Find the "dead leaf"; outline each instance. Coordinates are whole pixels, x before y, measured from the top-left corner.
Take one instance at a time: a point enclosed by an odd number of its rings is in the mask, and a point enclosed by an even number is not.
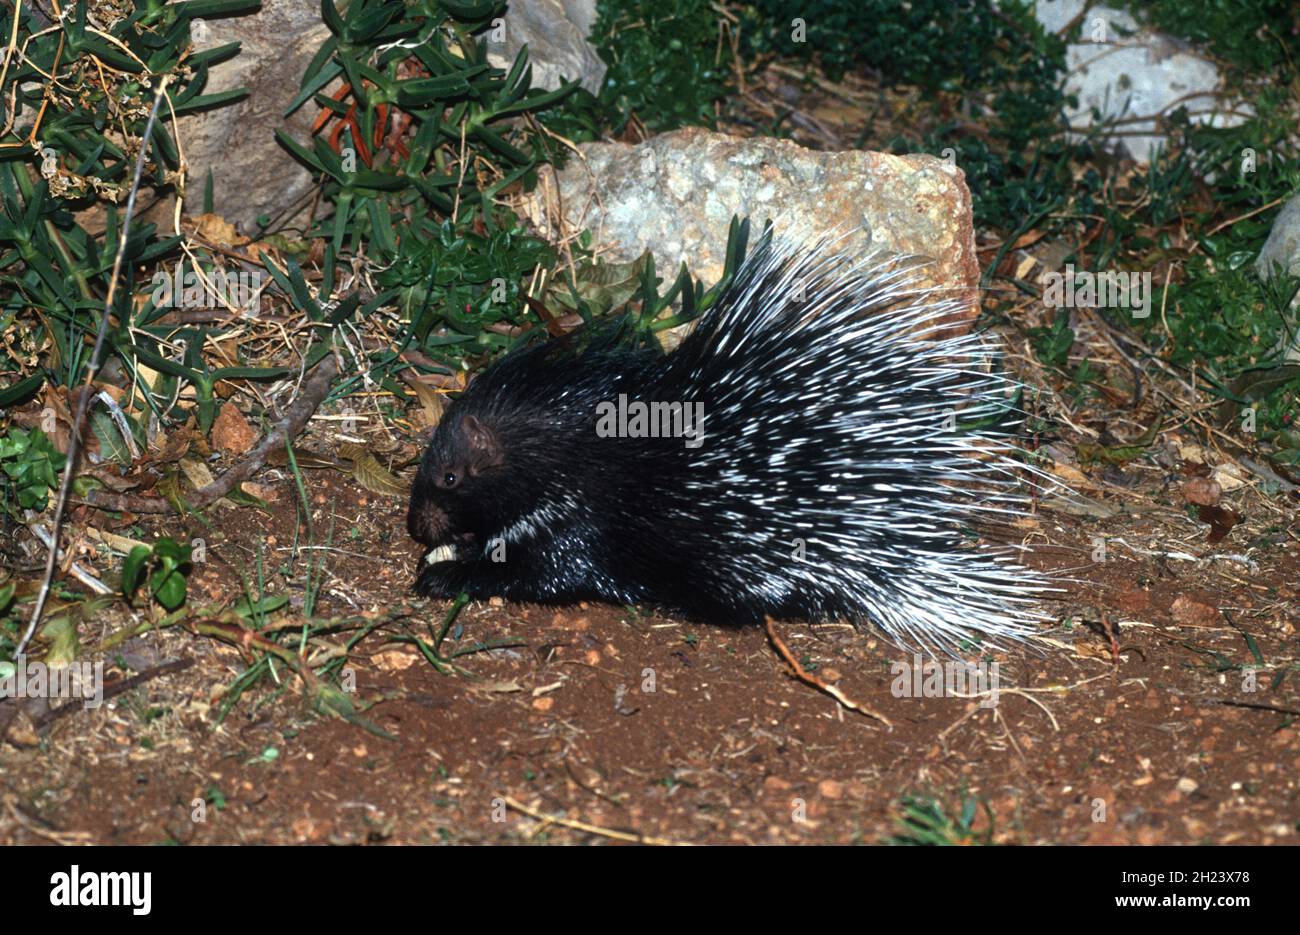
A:
[[[89,525],[85,531],[90,538],[100,541],[109,547],[121,553],[128,553],[134,548],[149,545],[142,541],[119,535]]]
[[[191,219],[196,233],[203,238],[213,243],[232,248],[250,243],[250,238],[238,234],[234,226],[220,215],[212,213],[205,213]]]
[[[447,407],[446,397],[418,379],[408,384],[422,406],[421,412],[422,418],[413,419],[419,429],[435,427],[439,422]]]
[[[264,241],[255,241],[247,245],[245,252],[250,259],[260,263],[265,256],[282,269],[285,264],[280,252],[275,246]]]
[[[154,461],[162,463],[175,463],[188,453],[197,427],[195,418],[191,415],[185,424],[174,429],[169,433],[161,435],[162,444],[152,455]]]
[[[1023,249],[1039,241],[1044,235],[1046,231],[1042,229],[1033,229],[1020,236],[1013,245],[1011,249]]]
[[[416,663],[419,657],[412,653],[399,650],[387,650],[375,654],[370,658],[379,670],[387,672],[406,670]]]
[[[1200,506],[1198,516],[1200,521],[1210,525],[1211,529],[1206,543],[1215,544],[1224,539],[1234,526],[1242,521],[1243,516],[1221,506]]]
[[[1197,626],[1216,626],[1223,622],[1218,608],[1198,601],[1186,595],[1180,595],[1173,603],[1171,607],[1171,613],[1174,619],[1179,623]]]
[[[352,474],[360,486],[371,492],[387,496],[404,497],[409,494],[409,485],[401,481],[379,463],[377,459],[363,446],[353,443],[344,443],[339,446],[339,455],[352,461]]]
[[[271,485],[257,483],[249,481],[243,481],[240,485],[240,490],[244,493],[270,503],[279,501],[279,489]]]
[[[179,465],[186,478],[195,489],[201,489],[212,483],[214,478],[206,463],[192,458],[184,458],[180,460]]]

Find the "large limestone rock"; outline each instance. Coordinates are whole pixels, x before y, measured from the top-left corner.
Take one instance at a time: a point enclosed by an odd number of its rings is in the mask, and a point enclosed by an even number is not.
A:
[[[927,155],[896,156],[866,151],[826,152],[808,150],[789,141],[765,138],[744,139],[692,128],[657,136],[641,144],[584,143],[581,159],[574,158],[558,176],[548,168],[525,209],[531,221],[551,239],[584,227],[592,230],[597,244],[610,245],[615,259],[632,260],[649,248],[667,278],[682,261],[708,285],[722,276],[729,223],[734,215],[749,217],[756,230],[770,218],[779,233],[807,241],[829,232],[847,233],[839,248],[851,255],[862,255],[874,248],[930,258],[925,276],[932,284],[958,289],[969,304],[965,322],[977,315],[979,266],[974,247],[970,196],[960,168]]]

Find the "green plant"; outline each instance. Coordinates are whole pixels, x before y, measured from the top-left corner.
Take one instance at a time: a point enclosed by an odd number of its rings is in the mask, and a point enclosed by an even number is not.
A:
[[[0,73],[0,94],[5,118],[0,137],[0,324],[7,331],[19,324],[31,337],[0,350],[0,369],[28,375],[0,390],[0,406],[10,406],[31,396],[52,376],[70,387],[80,378],[103,305],[120,224],[117,202],[123,200],[152,99],[155,76],[168,76],[171,112],[180,115],[224,104],[243,95],[241,88],[204,96],[209,67],[239,51],[234,43],[193,55],[188,31],[193,17],[237,14],[257,7],[257,0],[197,0],[185,3],[145,0],[98,6],[93,15],[87,0],[76,0],[52,28],[34,16],[29,4],[13,3],[0,12],[0,33],[11,40]],[[160,121],[152,134],[156,153],[146,173],[146,185],[166,190],[181,161],[169,127]],[[174,248],[177,238],[158,239],[153,225],[139,224],[133,231],[125,255],[127,269],[155,260]],[[107,206],[102,232],[95,233],[78,221],[76,212],[100,202]],[[130,325],[128,290],[119,290],[115,309],[122,338]],[[32,368],[30,357],[45,355],[47,366]]]
[[[1243,419],[1242,409],[1252,408],[1249,432],[1273,446],[1273,455],[1283,462],[1300,463],[1300,437],[1295,423],[1300,411],[1300,325],[1294,305],[1300,282],[1285,275],[1261,279],[1253,265],[1276,217],[1276,205],[1300,190],[1300,147],[1294,140],[1290,106],[1284,97],[1270,92],[1259,99],[1256,115],[1234,127],[1218,128],[1194,125],[1184,112],[1171,116],[1171,143],[1144,175],[1138,212],[1101,202],[1091,205],[1109,220],[1098,242],[1097,263],[1149,269],[1159,263],[1176,263],[1180,274],[1156,290],[1151,304],[1164,312],[1132,323],[1152,349],[1182,371],[1196,374],[1198,385],[1223,400],[1217,414],[1221,426]],[[1164,229],[1174,224],[1195,234],[1190,245],[1178,248]],[[1133,196],[1110,193],[1110,201]]]
[[[1206,47],[1238,67],[1257,72],[1270,72],[1285,68],[1292,71],[1300,57],[1300,16],[1294,3],[1289,0],[1129,0],[1128,6],[1154,27],[1190,40],[1198,45]]]
[[[1030,6],[1022,2],[995,3],[983,0],[753,0],[753,12],[742,19],[742,33],[748,47],[808,60],[814,56],[830,78],[838,80],[845,72],[863,66],[876,71],[887,85],[916,85],[930,91],[969,92],[1009,84],[1004,93],[1009,103],[1011,82],[1020,85],[1026,96],[1016,108],[1059,107],[1056,78],[1063,68],[1063,47],[1059,39],[1045,33],[1033,18]]]
[[[959,814],[950,817],[939,799],[931,797],[905,796],[899,801],[902,813],[898,820],[900,832],[886,839],[887,844],[910,846],[966,846],[979,844],[988,845],[993,843],[993,815],[987,804],[979,802],[975,797],[962,794]],[[981,804],[988,819],[988,829],[977,832],[974,827],[978,808]]]
[[[152,546],[136,546],[127,556],[123,563],[121,589],[124,596],[130,601],[141,586],[147,584],[151,596],[168,611],[175,611],[185,602],[187,585],[186,576],[191,557],[191,546],[183,546],[164,536]]]
[[[17,503],[20,508],[41,511],[45,509],[49,491],[58,487],[58,473],[63,469],[66,457],[55,448],[45,433],[36,428],[25,430],[14,427],[4,437],[0,437],[0,467],[15,490]]]
[[[840,0],[755,0],[752,13],[742,19],[741,33],[748,48],[758,53],[777,53],[814,62],[834,80],[849,70],[874,72],[885,86],[913,86],[923,92],[916,111],[927,116],[907,131],[879,144],[891,152],[950,153],[963,170],[972,194],[975,217],[981,225],[1009,232],[1038,223],[1067,202],[1073,183],[1073,169],[1081,147],[1067,138],[1064,111],[1072,102],[1062,90],[1065,67],[1065,42],[1042,29],[1026,3],[978,0],[868,0],[851,3]]]
[[[427,243],[441,227],[420,225],[421,218],[446,218],[457,224],[477,219],[490,231],[500,220],[492,199],[511,184],[533,184],[536,166],[547,157],[545,138],[510,119],[520,114],[540,110],[563,99],[577,86],[573,82],[551,93],[532,89],[526,48],[506,73],[487,63],[488,44],[481,35],[506,5],[501,2],[354,0],[342,14],[330,0],[322,0],[322,13],[332,33],[304,75],[302,91],[289,107],[290,113],[311,99],[344,120],[337,150],[317,135],[310,150],[281,131],[276,134],[283,145],[322,177],[335,214],[314,232],[329,239],[326,270],[343,251],[367,242],[380,266],[400,259],[395,223],[413,224],[403,236]],[[500,176],[482,187],[468,165],[455,166],[462,149],[462,133],[471,159],[484,158],[489,151],[500,167]],[[354,102],[349,107],[319,90],[334,79],[343,79]],[[385,119],[406,127],[402,137],[384,136]]]
[[[390,345],[371,352],[369,373],[403,399],[401,354],[415,348],[448,372],[503,351],[514,332],[539,323],[519,298],[538,265],[549,269],[556,257],[499,204],[503,192],[532,185],[537,168],[556,148],[531,119],[570,94],[572,84],[550,93],[532,89],[526,49],[508,71],[489,66],[485,32],[506,5],[498,0],[353,0],[348,4],[322,3],[322,16],[333,32],[309,67],[292,110],[305,105],[321,107],[320,133],[307,147],[283,136],[284,145],[321,175],[324,218],[307,231],[307,241],[269,236],[261,260],[271,281],[262,301],[287,302],[317,325],[303,354],[309,368],[331,351],[331,329],[348,319],[388,318],[394,305],[406,319]],[[243,93],[201,94],[210,66],[237,53],[237,43],[195,54],[188,37],[193,16],[227,16],[257,7],[256,0],[133,0],[101,9],[80,0],[54,30],[33,18],[26,3],[0,9],[0,34],[15,38],[0,75],[0,108],[11,103],[0,145],[0,326],[17,337],[0,349],[0,370],[16,377],[0,389],[0,408],[31,399],[50,378],[70,386],[81,380],[104,300],[120,223],[118,210],[158,76],[166,76],[168,104],[155,130],[143,185],[165,192],[180,163],[169,114],[222,105]],[[298,374],[305,360],[293,353],[272,361],[247,342],[233,342],[233,355],[212,353],[232,323],[177,325],[169,316],[178,291],[202,299],[225,261],[198,243],[180,252],[180,238],[159,238],[151,225],[136,224],[126,249],[127,288],[118,290],[107,344],[140,396],[122,404],[126,427],[139,439],[150,414],[166,429],[195,414],[201,433],[211,428],[220,407],[223,381],[275,381]],[[383,280],[375,294],[335,297],[338,270],[359,262]],[[317,236],[327,240],[318,283],[302,266]],[[96,233],[78,223],[76,212],[104,203],[104,231]],[[148,297],[132,299],[140,269],[151,277]],[[217,207],[210,181],[202,194],[205,211]],[[330,97],[321,90],[336,78],[344,82],[342,93]]]
[[[1073,346],[1075,335],[1069,323],[1070,318],[1068,310],[1057,309],[1051,325],[1032,329],[1029,333],[1033,341],[1036,352],[1043,363],[1050,366],[1061,367],[1067,362],[1069,349]]]
[[[613,133],[619,133],[634,116],[655,133],[687,125],[714,125],[714,106],[728,91],[729,47],[720,37],[720,20],[708,0],[600,0],[591,39],[608,68],[599,98]]]
[[[969,133],[960,122],[946,122],[924,133],[918,146],[905,135],[890,141],[886,148],[895,153],[922,151],[939,155],[951,150],[956,163],[962,170],[971,193],[973,214],[979,226],[1007,232],[1009,241],[1032,228],[1059,226],[1052,216],[1071,202],[1076,193],[1075,171],[1087,154],[1086,148],[1067,139],[1062,125],[1052,129],[1044,127],[1040,136],[1024,147],[1011,143],[1000,127],[1016,125],[1014,118],[995,117],[989,138]]]
[[[487,62],[492,23],[505,9],[500,1],[456,2],[449,0],[355,0],[343,10],[327,0],[321,8],[331,34],[305,73],[290,112],[313,101],[326,119],[309,147],[280,132],[279,142],[321,178],[323,200],[333,209],[307,233],[326,240],[319,291],[311,296],[296,261],[268,272],[300,307],[327,308],[339,263],[363,257],[380,291],[362,309],[350,308],[363,320],[386,306],[396,306],[403,320],[390,348],[371,354],[371,372],[402,399],[407,391],[394,377],[403,353],[415,348],[450,373],[507,349],[513,332],[539,327],[537,316],[521,301],[523,285],[539,266],[549,271],[557,261],[554,250],[527,232],[499,202],[502,192],[535,184],[537,166],[553,158],[555,147],[531,118],[557,107],[577,90],[574,82],[550,92],[533,88],[526,47],[506,72]],[[346,84],[331,97],[321,90],[337,78]],[[341,309],[330,313],[330,321],[340,321]]]
[[[522,280],[539,265],[554,264],[555,250],[517,224],[480,234],[470,229],[458,231],[449,218],[426,228],[427,238],[406,237],[396,247],[389,263],[375,275],[375,283],[394,292],[393,301],[404,314],[410,315],[413,342],[427,350],[437,349],[437,356],[473,354],[506,348],[510,339],[491,328],[501,323],[515,324],[521,312]]]
[[[576,276],[566,280],[567,296],[562,288],[555,291],[554,301],[576,311],[589,326],[602,315],[609,328],[588,330],[588,340],[626,341],[632,346],[646,344],[658,347],[651,339],[656,334],[689,322],[710,308],[733,279],[748,253],[751,228],[750,220],[733,217],[730,224],[722,274],[717,283],[706,289],[683,262],[669,285],[661,290],[664,281],[658,275],[653,255],[648,251],[629,264],[583,265]],[[768,221],[761,236],[770,237],[772,227]],[[674,312],[672,306],[679,302],[679,309]]]

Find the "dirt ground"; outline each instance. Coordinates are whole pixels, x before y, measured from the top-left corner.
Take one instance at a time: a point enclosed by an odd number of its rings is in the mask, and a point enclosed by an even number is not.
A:
[[[221,696],[248,665],[245,651],[174,627],[135,638],[109,653],[107,680],[150,674],[100,707],[44,721],[41,712],[4,704],[7,741],[0,750],[3,843],[602,843],[632,840],[680,843],[878,843],[903,832],[904,796],[936,801],[954,819],[966,803],[978,803],[973,823],[949,836],[963,843],[1293,843],[1300,818],[1300,707],[1295,602],[1300,553],[1290,505],[1246,485],[1224,497],[1246,519],[1215,547],[1176,494],[1185,478],[1153,466],[1127,466],[1082,494],[1117,514],[1102,520],[1046,502],[1020,532],[1036,550],[1028,560],[1061,576],[1063,595],[1044,609],[1056,620],[1039,652],[997,653],[1000,695],[992,707],[972,698],[895,697],[890,666],[913,658],[872,634],[843,626],[782,623],[776,631],[807,671],[894,723],[891,730],[795,677],[761,630],[731,630],[608,606],[558,608],[473,603],[459,616],[443,652],[499,639],[516,645],[459,656],[465,674],[442,674],[397,636],[436,628],[446,605],[413,600],[408,589],[419,552],[404,533],[404,500],[365,493],[348,474],[322,470],[307,474],[317,530],[334,528],[317,616],[388,616],[356,646],[351,660],[356,702],[376,730],[307,709],[300,682],[282,670],[248,690],[220,722]],[[207,554],[190,578],[190,602],[229,603],[256,572],[259,544],[268,570],[285,560],[294,541],[293,479],[272,469],[259,478],[277,499],[270,511],[244,506],[215,512]],[[86,643],[132,622],[120,602],[82,632]],[[268,590],[302,598],[293,568],[278,586],[268,571]],[[140,522],[151,535],[186,533],[174,520]],[[1098,541],[1106,542],[1106,562],[1092,561]]]

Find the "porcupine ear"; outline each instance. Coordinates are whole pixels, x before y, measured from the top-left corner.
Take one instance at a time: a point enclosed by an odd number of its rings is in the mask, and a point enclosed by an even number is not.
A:
[[[496,433],[485,423],[473,415],[466,415],[462,422],[462,428],[469,451],[468,470],[473,474],[477,474],[486,469],[501,466],[504,462],[503,451]]]

